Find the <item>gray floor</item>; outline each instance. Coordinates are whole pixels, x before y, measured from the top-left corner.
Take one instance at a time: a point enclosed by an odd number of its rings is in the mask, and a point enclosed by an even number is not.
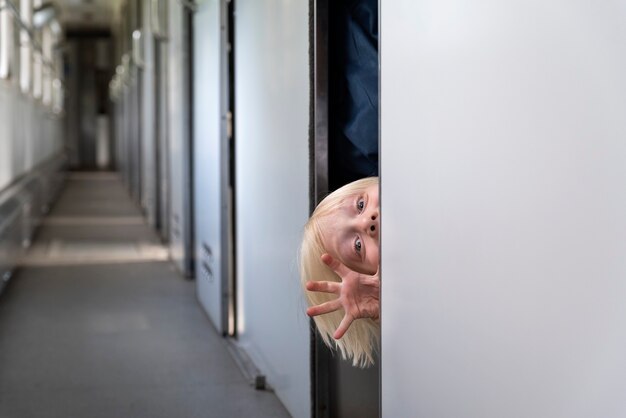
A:
[[[0,417],[8,418],[191,417],[285,417],[289,416],[274,394],[256,391],[246,382],[224,345],[195,300],[195,282],[182,279],[167,261],[160,261],[159,242],[155,234],[142,223],[138,209],[132,204],[120,182],[109,176],[76,176],[67,182],[67,186],[40,231],[31,252],[37,263],[30,263],[28,258],[0,297]],[[150,251],[134,253],[128,249],[149,246]]]

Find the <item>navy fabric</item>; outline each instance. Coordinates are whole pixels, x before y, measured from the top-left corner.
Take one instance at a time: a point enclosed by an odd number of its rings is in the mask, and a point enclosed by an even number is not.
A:
[[[329,45],[330,53],[329,108],[331,125],[329,135],[330,179],[332,188],[337,187],[363,177],[378,175],[378,19],[377,0],[332,0],[330,12],[330,30]]]

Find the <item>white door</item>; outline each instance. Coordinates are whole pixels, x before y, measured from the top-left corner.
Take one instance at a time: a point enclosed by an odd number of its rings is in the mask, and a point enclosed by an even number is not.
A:
[[[626,7],[623,1],[431,0],[381,1],[381,45],[382,312],[382,408],[384,417],[620,418],[626,415],[626,124]]]
[[[227,179],[222,171],[223,165],[229,163],[223,160],[221,151],[224,140],[221,133],[220,84],[220,67],[221,63],[220,50],[220,0],[209,0],[200,4],[194,16],[194,136],[194,182],[196,246],[195,251],[197,292],[201,303],[219,332],[227,332],[224,308],[226,302],[223,298],[226,288],[223,284],[223,275],[229,272],[222,268],[222,260],[229,257],[229,253],[222,251],[224,241],[229,238],[222,235],[222,224],[227,221],[223,205],[222,186]]]

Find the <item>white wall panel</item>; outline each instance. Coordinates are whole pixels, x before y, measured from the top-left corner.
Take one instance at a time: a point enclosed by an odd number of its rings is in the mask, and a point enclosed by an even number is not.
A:
[[[225,221],[222,209],[221,185],[222,179],[221,141],[220,76],[220,0],[208,0],[200,4],[194,18],[194,168],[196,247],[195,251],[196,263],[196,279],[198,298],[215,326],[220,332],[224,332],[222,309],[223,304],[222,273],[222,258],[229,255],[221,253],[222,243],[221,224]],[[210,249],[211,255],[207,254],[205,246]]]
[[[170,248],[172,259],[181,272],[189,274],[191,269],[190,260],[191,242],[190,171],[191,165],[189,147],[190,126],[189,85],[189,56],[188,33],[189,27],[186,17],[186,8],[179,2],[171,1],[169,5],[169,30],[168,53],[169,65],[168,70],[169,84],[168,88],[169,132],[169,162],[171,210],[170,237]]]
[[[149,224],[155,227],[157,220],[157,189],[158,185],[157,170],[156,129],[155,74],[155,54],[154,50],[155,42],[151,26],[152,0],[142,0],[142,5],[140,9],[142,13],[142,35],[141,39],[144,63],[140,79],[142,84],[140,89],[141,95],[141,146],[142,158],[141,162],[142,172],[141,178],[142,184],[142,205],[145,209]]]
[[[626,8],[623,1],[422,0],[382,1],[381,17],[382,201],[383,230],[382,241],[382,405],[384,417],[452,417],[617,418],[626,416],[624,389],[626,378],[626,187]]]
[[[268,381],[293,417],[310,417],[309,348],[309,322],[305,315],[298,275],[296,257],[302,231],[308,212],[308,3],[301,1],[238,0],[236,4],[235,40],[236,80],[236,142],[237,256],[239,325],[240,339],[258,367],[268,376]]]

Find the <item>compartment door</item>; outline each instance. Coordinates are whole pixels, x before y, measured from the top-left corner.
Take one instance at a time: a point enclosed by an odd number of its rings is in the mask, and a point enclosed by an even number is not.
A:
[[[625,416],[626,348],[626,187],[626,9],[621,1],[595,3],[579,0],[532,1],[382,0],[381,37],[382,325],[382,409],[384,417],[452,417],[617,418]]]
[[[222,226],[228,223],[228,202],[224,197],[224,192],[228,184],[228,153],[224,154],[225,146],[227,152],[228,138],[223,137],[221,99],[220,66],[223,61],[221,55],[221,0],[209,0],[200,3],[194,17],[194,115],[193,119],[194,157],[194,178],[196,247],[195,251],[197,286],[199,300],[216,328],[223,333],[227,333],[227,305],[228,289],[227,284],[229,251],[227,245],[229,238]]]

